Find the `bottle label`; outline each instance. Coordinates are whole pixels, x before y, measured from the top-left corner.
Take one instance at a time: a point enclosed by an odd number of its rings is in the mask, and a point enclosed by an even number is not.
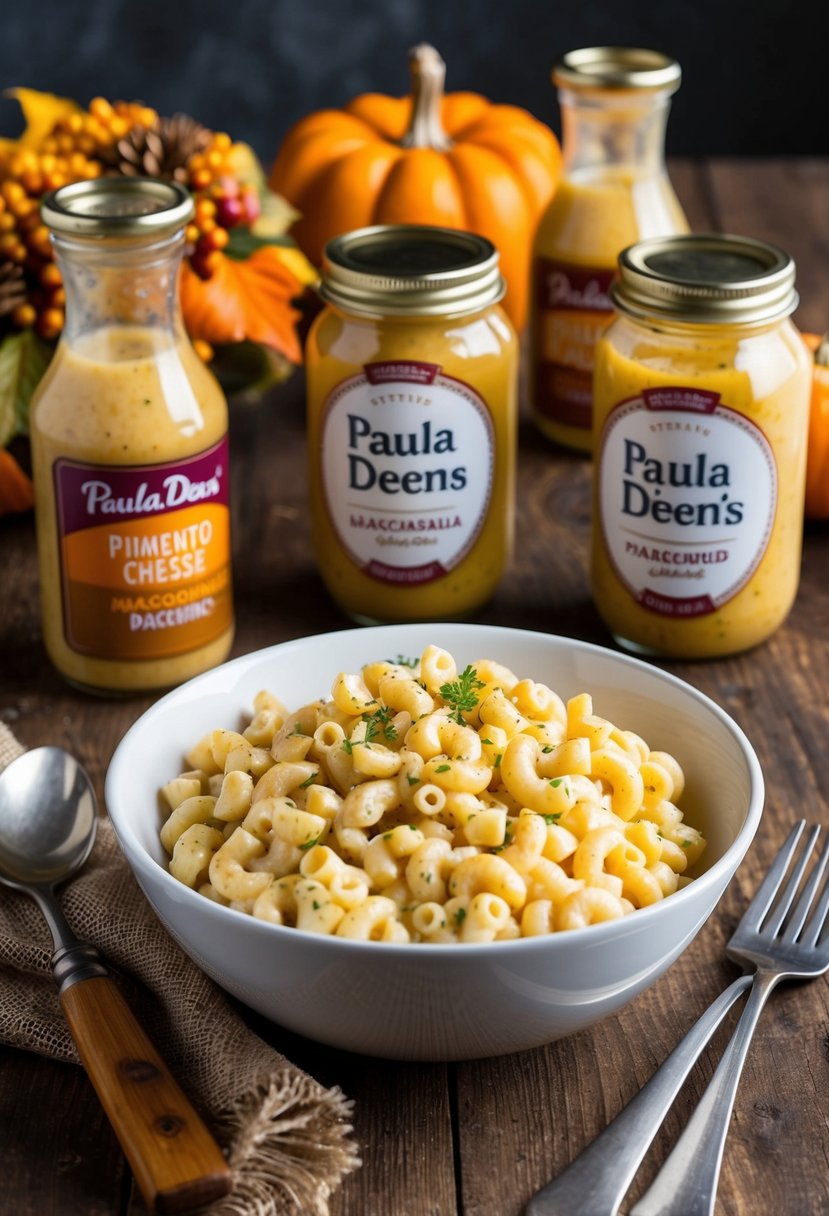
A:
[[[643,607],[663,617],[690,618],[712,613],[736,595],[755,573],[767,549],[775,517],[778,483],[775,456],[765,435],[750,419],[723,403],[718,393],[683,387],[650,388],[614,407],[604,426],[598,456],[598,496],[600,524],[606,550],[619,579]]]
[[[325,499],[332,525],[348,556],[365,574],[385,584],[410,585],[429,583],[456,567],[472,547],[484,523],[491,500],[494,456],[494,434],[489,408],[477,392],[464,382],[443,374],[439,364],[393,361],[366,364],[362,373],[340,383],[327,399],[323,412],[321,465]]]
[[[614,268],[587,268],[540,257],[535,266],[536,327],[534,403],[536,412],[548,420],[585,430],[590,430],[592,418],[592,390],[595,347],[610,318],[613,308],[608,291],[616,273]]]
[[[221,636],[232,624],[228,474],[228,446],[226,437],[211,449],[178,462],[143,466],[95,466],[61,458],[54,465],[63,601],[64,631],[68,647],[82,654],[109,660],[143,660],[169,657],[200,648]]]

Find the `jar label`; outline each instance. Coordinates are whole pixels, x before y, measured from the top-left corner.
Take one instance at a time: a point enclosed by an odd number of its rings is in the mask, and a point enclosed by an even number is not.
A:
[[[604,544],[619,579],[643,607],[663,617],[690,618],[711,613],[735,596],[746,584],[760,564],[769,542],[777,504],[777,470],[773,451],[765,435],[750,419],[723,403],[718,393],[683,387],[650,388],[616,406],[605,423],[598,454],[598,507]]]
[[[608,291],[616,273],[614,268],[591,268],[564,263],[557,260],[538,258],[535,267],[536,326],[534,403],[537,414],[552,421],[585,430],[591,428],[593,371],[596,343],[609,322],[613,308]]]
[[[340,383],[329,396],[323,409],[321,467],[326,506],[337,536],[353,562],[370,578],[396,585],[424,584],[445,575],[466,556],[480,533],[489,507],[493,484],[494,432],[489,410],[480,395],[465,382],[443,374],[440,365],[416,361],[391,361],[365,364],[363,372]]]
[[[61,458],[54,465],[65,637],[70,648],[82,654],[108,660],[142,660],[164,658],[196,650],[221,636],[232,624],[228,479],[228,445],[226,437],[214,447],[180,462],[143,466],[98,466]]]

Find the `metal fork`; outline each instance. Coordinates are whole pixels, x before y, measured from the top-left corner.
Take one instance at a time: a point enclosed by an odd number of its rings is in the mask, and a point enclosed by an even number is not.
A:
[[[829,858],[828,841],[782,939],[776,940],[785,916],[792,904],[820,828],[812,827],[804,853],[791,875],[773,916],[763,924],[783,885],[806,822],[801,820],[793,828],[730,940],[726,951],[753,971],[737,978],[709,1007],[642,1089],[570,1166],[529,1200],[524,1216],[614,1216],[662,1122],[695,1062],[732,1005],[750,986],[753,990],[740,1022],[700,1108],[704,1113],[694,1116],[650,1191],[629,1216],[694,1216],[712,1211],[727,1124],[745,1053],[760,1011],[774,985],[785,977],[814,978],[829,969],[829,941],[816,945],[829,905],[829,893],[824,886],[817,909],[799,940],[814,894]],[[718,1088],[726,1096],[715,1106],[720,1130],[719,1146],[709,1132],[702,1142],[716,1146],[712,1164],[703,1163],[689,1140],[695,1120],[697,1134],[715,1099],[707,1100],[726,1065],[728,1073],[728,1091],[721,1079]],[[708,1170],[709,1208],[689,1206],[698,1200],[677,1195],[678,1175],[686,1176],[685,1186],[699,1194],[702,1178],[685,1170]],[[674,1178],[662,1185],[670,1162]],[[684,1140],[683,1157],[673,1160]],[[736,1073],[727,1059],[737,1062]]]
[[[829,970],[829,936],[823,933],[829,909],[829,882],[825,882],[815,904],[815,896],[829,860],[829,840],[823,848],[793,911],[789,914],[820,829],[814,825],[780,899],[773,908],[771,899],[747,921],[745,915],[727,946],[728,957],[755,972],[752,987],[742,1015],[707,1090],[655,1180],[631,1212],[629,1216],[713,1216],[722,1157],[738,1083],[754,1031],[770,993],[781,980],[789,978],[812,979]],[[803,826],[802,822],[789,838],[794,848]]]

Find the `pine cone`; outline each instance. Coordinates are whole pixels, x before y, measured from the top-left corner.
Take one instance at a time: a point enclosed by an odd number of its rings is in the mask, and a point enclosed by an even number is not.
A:
[[[180,113],[168,118],[161,118],[152,129],[137,125],[113,147],[110,161],[120,174],[127,176],[143,175],[186,183],[187,163],[192,156],[206,149],[212,137],[210,130],[188,115]]]
[[[0,263],[0,318],[9,314],[19,305],[26,301],[27,294],[22,267],[9,261]]]

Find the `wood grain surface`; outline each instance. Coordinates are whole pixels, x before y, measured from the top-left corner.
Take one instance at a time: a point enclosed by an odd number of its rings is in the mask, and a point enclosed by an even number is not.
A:
[[[587,1031],[531,1052],[455,1065],[408,1065],[367,1059],[320,1047],[242,1011],[252,1026],[323,1083],[338,1083],[355,1102],[355,1126],[365,1163],[331,1200],[331,1216],[518,1216],[530,1195],[565,1166],[640,1087],[735,972],[724,956],[724,944],[792,821],[802,815],[829,826],[829,523],[806,527],[801,591],[789,620],[767,644],[747,654],[713,663],[663,665],[717,700],[745,730],[758,752],[767,782],[767,808],[755,842],[711,920],[667,974],[618,1015]],[[829,1009],[827,981],[779,989],[764,1015],[739,1090],[724,1162],[717,1211],[720,1216],[815,1216],[829,1211]],[[301,376],[263,404],[234,409],[232,426],[234,573],[238,604],[236,655],[290,638],[349,626],[321,589],[309,548]],[[138,1216],[143,1206],[92,1089],[81,1070],[0,1048],[0,1216]],[[590,468],[583,459],[558,451],[522,422],[518,547],[511,572],[479,620],[560,633],[609,644],[589,595]],[[26,745],[55,744],[69,748],[92,774],[100,797],[108,761],[125,730],[151,702],[140,697],[116,701],[81,696],[64,685],[45,659],[40,640],[32,518],[0,521],[0,715]],[[672,176],[695,229],[731,231],[776,241],[794,254],[802,302],[796,319],[805,330],[829,328],[829,160],[675,163]],[[644,1189],[698,1100],[737,1015],[734,1011],[689,1079],[632,1188],[626,1207]]]

